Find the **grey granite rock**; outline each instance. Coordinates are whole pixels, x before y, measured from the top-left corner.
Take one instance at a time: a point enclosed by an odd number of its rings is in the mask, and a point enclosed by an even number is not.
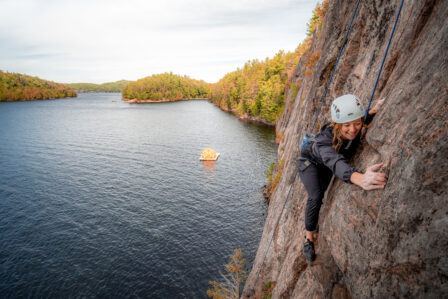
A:
[[[297,168],[296,164],[299,140],[311,127],[351,17],[356,1],[333,0],[330,4],[321,29],[316,32],[311,48],[311,53],[320,53],[320,58],[312,74],[305,75],[307,55],[302,58],[295,72],[295,82],[302,82],[295,99],[287,99],[284,113],[277,123],[277,132],[284,136],[279,146],[278,158],[286,161],[282,177],[271,198],[266,222],[255,262],[245,287],[243,297],[261,298],[261,288],[267,281],[276,282],[271,298],[445,298],[448,293],[448,33],[448,0],[406,0],[375,96],[376,100],[385,97],[386,102],[365,134],[363,143],[352,163],[362,171],[374,163],[384,162],[389,178],[386,190],[366,191],[334,178],[327,192],[320,214],[320,230],[317,242],[317,259],[311,268],[300,253],[304,239],[304,210],[307,195],[299,178],[293,183],[292,197],[289,201],[258,281],[254,284],[279,214]],[[348,41],[319,119],[321,125],[329,119],[329,105],[335,97],[348,93],[358,94],[366,107],[376,79],[400,2],[400,1],[362,1]]]

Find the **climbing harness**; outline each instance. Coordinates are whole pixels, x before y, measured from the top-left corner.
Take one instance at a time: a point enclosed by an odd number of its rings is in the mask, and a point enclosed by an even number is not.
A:
[[[318,110],[315,121],[312,128],[311,133],[307,133],[303,138],[300,147],[302,148],[315,139],[315,135],[312,133],[317,122],[318,116],[320,112],[325,98],[330,84],[341,55],[342,51],[343,50],[355,16],[359,6],[360,0],[358,0],[356,7],[354,12],[348,29],[340,51],[335,65],[332,72],[331,76]],[[291,185],[286,198],[279,216],[274,230],[271,238],[267,248],[255,281],[253,285],[252,293],[254,291],[258,281],[259,277],[264,265],[267,255],[276,232],[282,216],[287,202],[298,173],[300,169],[298,169],[295,174]],[[394,32],[400,15],[404,0],[402,0],[400,6],[394,25],[381,66],[366,112],[365,117],[366,118],[376,89],[379,78],[381,74],[382,70]]]
[[[302,140],[300,148],[304,148],[305,146],[311,142],[315,141],[315,135],[312,133],[316,124],[324,101],[330,85],[337,66],[343,50],[345,46],[349,32],[350,32],[352,24],[359,6],[360,0],[358,0],[354,13],[353,13],[351,21],[346,34],[335,65],[333,68],[331,76],[322,99],[312,128],[311,133],[306,133]]]
[[[376,80],[373,91],[371,95],[367,109],[365,113],[364,122],[367,118],[369,109],[370,109],[371,103],[373,99],[374,94],[376,90],[377,85],[382,71],[384,63],[386,59],[388,53],[389,47],[391,43],[395,30],[401,11],[404,1],[405,0],[402,0],[400,6],[393,28],[384,56],[382,62],[379,73]]]

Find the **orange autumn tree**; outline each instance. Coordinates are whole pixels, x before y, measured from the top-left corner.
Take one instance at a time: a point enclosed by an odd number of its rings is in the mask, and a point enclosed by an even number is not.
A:
[[[244,266],[245,261],[242,257],[242,249],[234,249],[234,255],[232,255],[230,261],[226,266],[226,274],[222,274],[223,282],[210,281],[212,288],[207,290],[207,296],[216,299],[226,299],[233,298],[238,299],[240,296],[240,291],[242,288],[244,282],[247,278],[247,272]]]

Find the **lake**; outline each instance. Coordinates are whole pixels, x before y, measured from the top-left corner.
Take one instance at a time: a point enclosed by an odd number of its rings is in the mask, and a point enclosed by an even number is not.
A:
[[[149,104],[126,104],[119,93],[87,93],[73,99],[24,102],[0,103],[0,293],[2,298],[33,297],[64,298],[68,297],[205,298],[210,280],[218,280],[235,248],[242,248],[250,270],[262,232],[267,208],[260,188],[266,183],[265,172],[276,158],[275,133],[273,129],[243,122],[206,101],[189,101]],[[216,162],[199,162],[200,153],[208,146],[222,155]]]

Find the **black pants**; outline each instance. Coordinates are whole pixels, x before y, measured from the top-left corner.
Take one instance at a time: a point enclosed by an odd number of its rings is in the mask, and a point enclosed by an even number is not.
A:
[[[308,194],[305,216],[305,227],[307,231],[315,231],[317,226],[320,208],[322,204],[322,200],[325,192],[332,178],[333,174],[330,169],[323,165],[315,165],[304,159],[299,159],[298,164],[299,170],[299,174]]]

